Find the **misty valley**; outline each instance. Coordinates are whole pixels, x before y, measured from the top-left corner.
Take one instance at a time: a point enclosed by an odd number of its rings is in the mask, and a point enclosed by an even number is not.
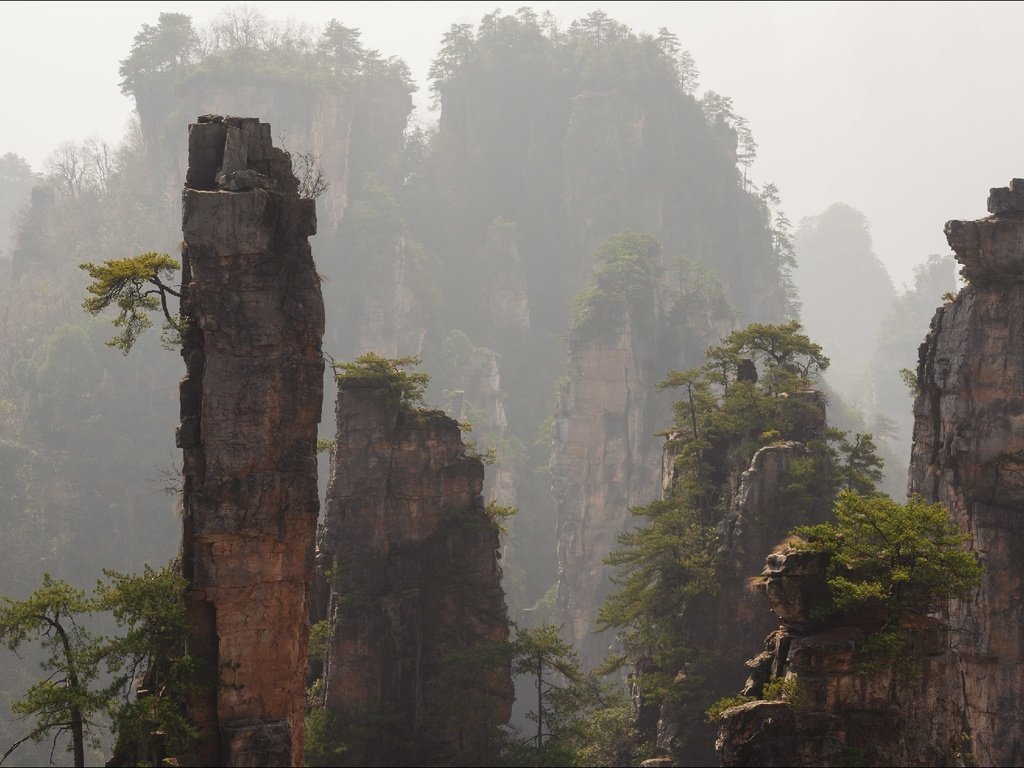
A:
[[[795,224],[786,217],[784,191],[759,176],[754,132],[728,96],[708,89],[680,31],[639,32],[599,10],[566,22],[527,7],[449,26],[422,84],[402,59],[370,48],[343,18],[316,27],[235,5],[206,23],[166,11],[124,41],[118,83],[136,109],[122,139],[61,142],[40,169],[0,145],[0,611],[0,764],[300,766],[1010,766],[1024,762],[1024,609],[1019,600],[1024,565],[1024,221],[1024,179],[994,178],[985,218],[944,223],[951,254],[920,253],[912,284],[899,291],[873,248],[869,219],[852,205],[829,200]],[[419,88],[430,94],[434,122],[421,120],[413,102]]]

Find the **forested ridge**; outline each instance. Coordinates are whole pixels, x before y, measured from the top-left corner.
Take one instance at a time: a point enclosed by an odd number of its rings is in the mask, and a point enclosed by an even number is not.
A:
[[[502,527],[503,588],[520,637],[506,650],[520,678],[514,721],[523,729],[501,754],[508,764],[622,764],[658,754],[714,756],[703,712],[734,685],[733,659],[719,647],[729,627],[723,600],[759,569],[767,551],[723,560],[721,539],[742,476],[760,451],[798,443],[781,480],[786,516],[763,535],[771,547],[793,527],[829,520],[833,498],[845,489],[871,495],[883,475],[870,430],[895,443],[910,441],[905,392],[892,382],[893,369],[908,367],[950,270],[938,256],[921,269],[915,290],[897,297],[888,281],[864,282],[877,322],[843,366],[845,377],[828,409],[809,394],[850,345],[801,326],[801,306],[821,307],[799,276],[801,242],[827,259],[841,240],[866,260],[873,257],[860,214],[837,209],[793,233],[779,189],[757,175],[754,133],[728,97],[701,86],[698,65],[674,32],[638,33],[598,11],[565,25],[525,8],[449,28],[425,83],[415,83],[401,58],[363,46],[359,31],[333,20],[322,29],[273,21],[245,7],[226,10],[206,29],[181,14],[163,13],[125,44],[120,86],[136,103],[137,117],[116,147],[97,140],[62,143],[39,170],[10,153],[0,159],[0,250],[0,521],[6,546],[0,593],[16,601],[28,597],[48,575],[80,588],[172,561],[179,543],[180,454],[173,443],[181,363],[172,340],[149,330],[126,355],[110,344],[110,317],[83,312],[88,280],[79,265],[179,250],[187,125],[206,113],[259,116],[289,152],[304,195],[317,198],[318,234],[312,242],[327,313],[324,350],[330,362],[368,358],[419,364],[424,401],[461,421],[487,467],[484,494]],[[25,646],[0,667],[0,708],[8,708],[38,677],[36,651]],[[310,760],[339,760],[328,717],[310,720]],[[118,624],[103,601],[83,604],[91,632],[116,636]],[[6,765],[30,765],[49,759],[52,734],[9,755]],[[411,93],[429,88],[438,120],[426,126],[415,119]],[[0,717],[0,748],[27,735],[26,721]],[[87,763],[98,763],[111,749],[106,735],[88,747]],[[565,693],[532,701],[549,674]],[[687,610],[709,623],[705,632],[679,625]],[[329,365],[324,414],[333,414],[334,374]],[[651,723],[683,723],[668,740]],[[593,593],[574,592],[574,579],[593,582]],[[319,434],[327,441],[335,427],[325,417]],[[64,760],[61,735],[53,759]]]

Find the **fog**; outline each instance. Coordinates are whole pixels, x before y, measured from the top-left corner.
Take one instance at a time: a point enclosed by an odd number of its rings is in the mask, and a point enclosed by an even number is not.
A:
[[[632,764],[654,753],[697,765],[715,761],[712,706],[741,690],[749,658],[778,623],[748,582],[797,527],[830,521],[845,491],[868,503],[905,499],[913,439],[926,408],[918,350],[939,305],[960,305],[1007,276],[988,272],[959,294],[943,223],[985,216],[986,191],[1020,175],[1023,69],[1017,60],[1022,4],[541,2],[497,11],[492,2],[53,3],[0,4],[0,436],[0,596],[25,598],[47,575],[90,586],[108,569],[137,573],[182,554],[186,578],[166,602],[202,618],[204,662],[235,671],[262,640],[217,646],[218,592],[235,594],[233,619],[295,654],[275,672],[303,665],[307,619],[317,642],[304,685],[311,763],[390,764]],[[528,736],[537,685],[524,674],[533,629],[560,648],[576,708],[549,727],[564,729],[553,753]],[[304,609],[288,620],[248,609],[246,553],[206,537],[208,511],[217,534],[278,543],[296,565],[291,598],[252,598]],[[169,722],[148,722],[126,675],[104,706],[138,732],[124,762],[180,755],[190,733],[140,747]],[[37,649],[0,669],[0,749],[25,736],[6,704],[30,712]],[[643,735],[633,705],[649,690],[674,738],[661,744],[649,718]],[[230,495],[275,486],[275,472],[301,477],[303,496],[282,493],[280,503]],[[381,702],[355,701],[376,684],[343,677],[352,669],[400,680]],[[184,633],[127,664],[159,678],[162,649],[189,647]],[[123,615],[102,600],[74,607],[109,633]],[[1020,223],[1016,189],[992,225]],[[300,694],[267,722],[297,725]],[[301,339],[303,375],[280,372]],[[17,752],[18,765],[46,759],[45,744]],[[461,745],[466,718],[479,717],[478,740]],[[88,758],[109,757],[113,742],[106,731]],[[169,704],[205,695],[181,682]],[[316,424],[321,359],[326,362],[321,421]],[[219,572],[238,574],[242,590],[217,582]],[[369,662],[343,656],[356,647],[379,655]],[[358,422],[385,424],[364,441]],[[583,674],[604,667],[606,688]]]
[[[1024,6],[1003,3],[752,3],[534,2],[537,11],[550,10],[565,22],[599,8],[640,32],[668,27],[694,56],[701,73],[701,87],[733,97],[737,113],[747,118],[759,147],[753,178],[779,186],[786,211],[793,223],[841,201],[863,212],[871,223],[876,250],[897,285],[912,283],[912,267],[933,253],[947,252],[941,226],[947,219],[981,216],[978,190],[1004,184],[1023,153],[1017,127],[1024,114],[1024,104],[1016,97],[1024,87],[1024,73],[1017,56]],[[216,15],[222,5],[204,2],[64,3],[5,3],[0,11],[0,68],[9,74],[0,81],[0,100],[8,115],[0,129],[0,150],[22,154],[36,169],[60,141],[98,136],[117,142],[133,104],[117,90],[117,69],[141,23],[154,23],[160,11],[184,12],[200,26]],[[453,23],[475,23],[494,3],[371,2],[367,3],[251,2],[275,20],[292,18],[318,26],[333,17],[362,31],[366,46],[406,59],[419,86],[420,119],[433,119],[426,111],[426,72],[444,31]]]

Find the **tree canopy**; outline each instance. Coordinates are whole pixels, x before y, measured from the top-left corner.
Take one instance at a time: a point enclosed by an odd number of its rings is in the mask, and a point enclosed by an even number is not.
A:
[[[887,627],[898,628],[902,620],[910,616],[923,616],[942,607],[950,599],[966,597],[978,586],[982,570],[976,554],[964,548],[970,537],[960,532],[950,519],[948,510],[940,504],[928,503],[916,495],[903,504],[881,495],[860,495],[850,490],[839,493],[835,508],[835,521],[797,528],[794,533],[806,542],[802,546],[829,554],[828,580],[833,602],[824,608],[826,612],[856,610],[871,604],[884,605]]]
[[[134,257],[108,260],[100,264],[86,263],[79,265],[94,281],[86,288],[93,296],[83,301],[83,308],[95,315],[116,304],[120,314],[113,320],[114,326],[124,329],[106,343],[117,348],[125,354],[129,352],[141,333],[153,325],[147,313],[161,309],[169,330],[180,332],[183,322],[181,317],[172,314],[168,305],[168,295],[180,298],[180,292],[170,287],[164,280],[180,269],[180,263],[166,254],[147,252]]]

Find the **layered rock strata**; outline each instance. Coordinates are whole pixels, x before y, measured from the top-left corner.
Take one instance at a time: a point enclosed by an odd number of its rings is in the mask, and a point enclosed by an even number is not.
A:
[[[325,705],[349,729],[344,764],[488,764],[494,729],[509,720],[513,695],[509,661],[487,656],[508,640],[509,626],[497,558],[500,532],[485,510],[482,494],[484,471],[482,461],[467,454],[457,422],[439,412],[408,409],[378,379],[340,378],[334,470],[328,493],[325,529],[319,542],[322,556],[331,569],[331,636],[325,680]],[[382,714],[390,718],[386,732],[372,726]]]
[[[987,203],[991,216],[975,221],[949,221],[944,229],[967,284],[955,299],[938,309],[920,353],[909,490],[948,507],[955,522],[970,536],[986,570],[976,597],[952,603],[949,615],[953,644],[961,663],[966,727],[975,759],[982,765],[1016,765],[1024,762],[1024,609],[1020,596],[1024,582],[1024,567],[1019,554],[1024,548],[1024,357],[1019,341],[1024,337],[1024,179],[1014,179],[1008,188],[992,189]]]
[[[758,587],[782,625],[765,641],[765,651],[747,664],[751,674],[743,693],[761,698],[767,693],[766,684],[772,680],[777,689],[775,700],[758,699],[728,710],[720,718],[717,744],[723,766],[938,766],[963,765],[965,746],[960,739],[959,672],[956,657],[950,648],[948,626],[931,618],[903,628],[903,650],[897,663],[878,663],[864,640],[881,625],[878,616],[849,616],[825,625],[814,617],[812,610],[826,598],[825,563],[820,554],[784,547],[769,556]]]
[[[316,440],[322,402],[324,309],[308,238],[316,232],[315,203],[299,197],[288,154],[272,146],[270,126],[254,118],[203,116],[189,128],[189,160],[183,199],[182,313],[188,321],[182,352],[188,371],[180,386],[181,420],[177,440],[184,453],[183,567],[190,586],[186,599],[196,655],[221,682],[192,701],[191,714],[198,733],[195,761],[202,765],[299,765],[302,761],[304,689],[308,631],[307,598],[318,509]]]

